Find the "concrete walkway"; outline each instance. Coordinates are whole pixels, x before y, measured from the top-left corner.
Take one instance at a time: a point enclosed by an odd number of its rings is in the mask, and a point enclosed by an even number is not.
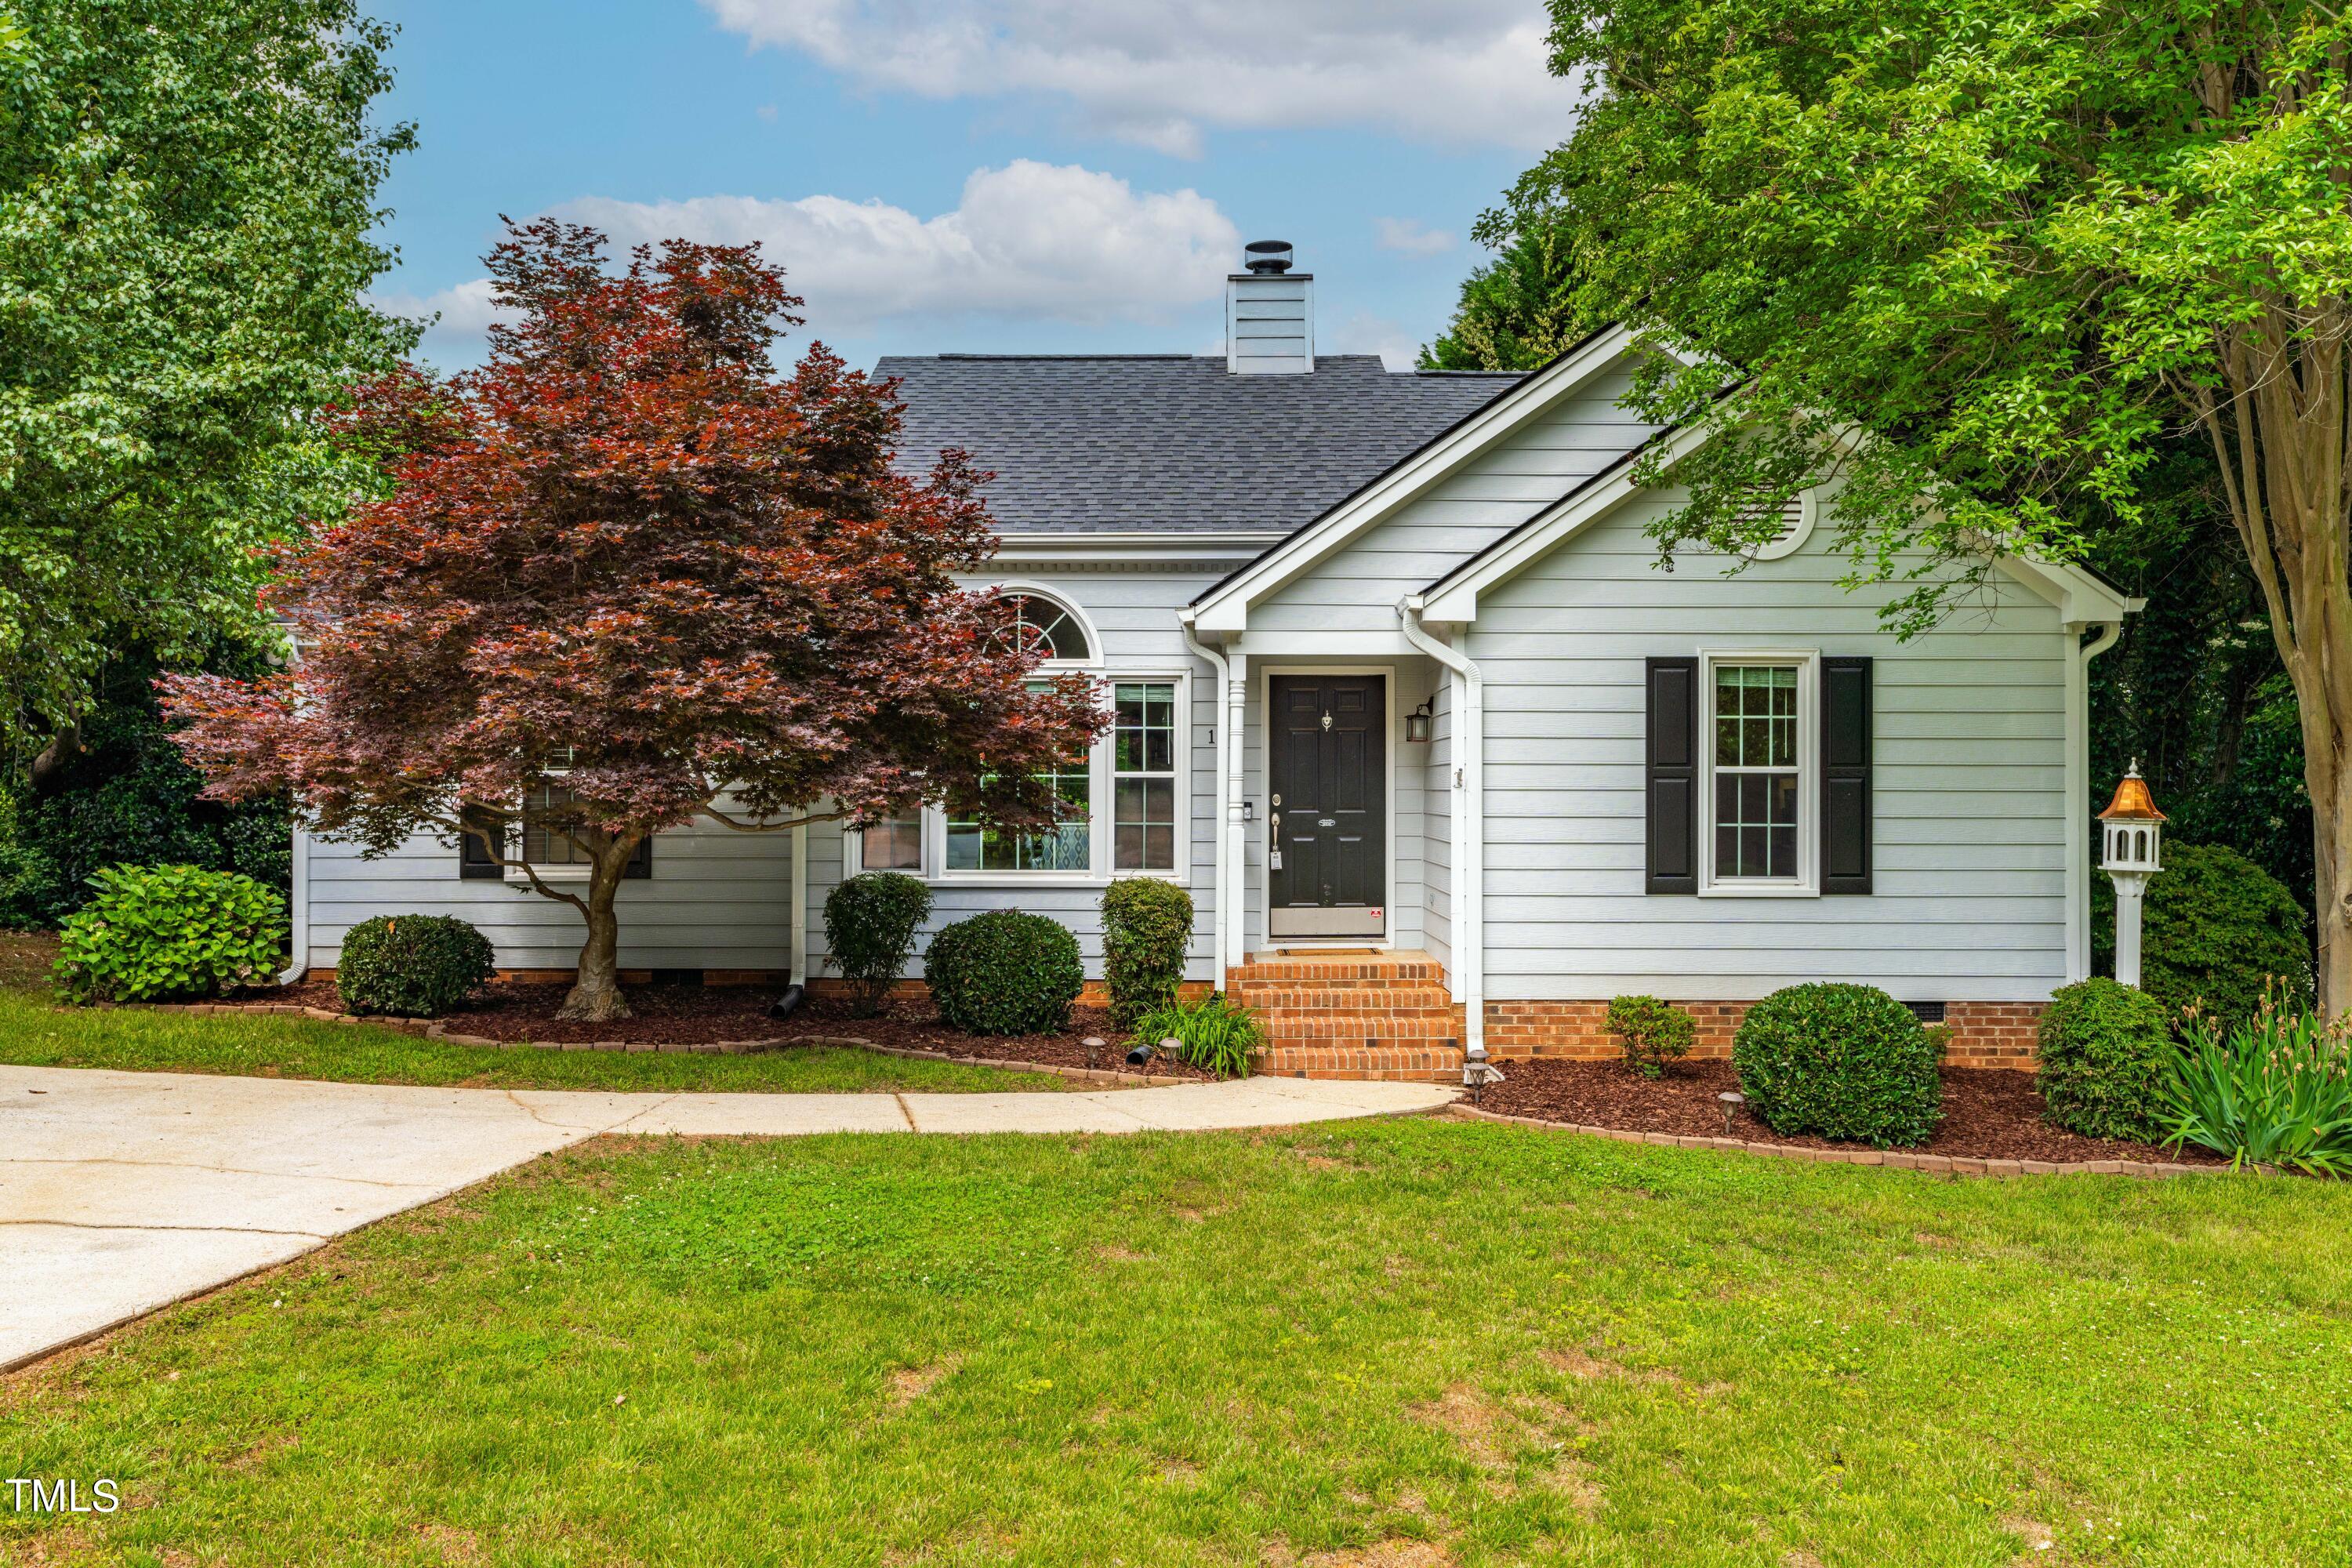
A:
[[[320,1245],[330,1237],[466,1187],[527,1160],[599,1134],[792,1135],[828,1132],[1062,1133],[1252,1128],[1433,1110],[1453,1100],[1452,1090],[1427,1085],[1276,1079],[1084,1093],[929,1094],[647,1094],[449,1089],[0,1066],[0,1372]]]

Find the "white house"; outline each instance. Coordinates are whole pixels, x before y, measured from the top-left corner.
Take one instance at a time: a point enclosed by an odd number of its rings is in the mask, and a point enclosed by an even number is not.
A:
[[[954,445],[999,475],[987,494],[1003,541],[991,577],[1055,665],[1097,674],[1116,724],[1061,787],[1089,810],[1059,835],[1013,837],[931,813],[862,835],[826,828],[745,838],[714,824],[661,836],[622,895],[623,964],[728,982],[824,973],[809,912],[844,875],[887,866],[932,884],[939,924],[1003,904],[1055,915],[1075,929],[1098,974],[1097,900],[1114,877],[1166,876],[1189,886],[1199,911],[1191,977],[1239,989],[1274,1026],[1268,1070],[1411,1076],[1458,1074],[1466,1056],[1607,1053],[1599,1016],[1612,995],[1642,991],[1695,1005],[1704,1049],[1723,1047],[1744,1004],[1804,979],[1866,981],[1949,1026],[1954,1062],[2019,1065],[2052,988],[2088,973],[2085,670],[2137,603],[2082,569],[2007,559],[1972,611],[1906,644],[1880,629],[1885,590],[1847,591],[1808,495],[1776,543],[1737,570],[1688,552],[1664,572],[1643,527],[1679,497],[1632,482],[1637,447],[1700,435],[1644,426],[1619,405],[1631,378],[1629,333],[1604,330],[1529,375],[1390,373],[1372,356],[1316,353],[1311,279],[1268,245],[1228,285],[1226,354],[885,358],[908,407],[902,461],[915,471]],[[457,913],[483,928],[513,970],[566,970],[582,937],[577,915],[427,837],[378,861],[324,840],[297,842],[297,960],[331,967],[345,929],[378,912]]]

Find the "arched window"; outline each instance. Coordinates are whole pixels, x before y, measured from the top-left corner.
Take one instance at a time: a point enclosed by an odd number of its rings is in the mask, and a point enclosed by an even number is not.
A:
[[[999,611],[1003,618],[999,637],[1010,646],[1055,661],[1078,663],[1091,662],[1095,654],[1085,624],[1072,608],[1051,597],[1027,589],[1006,589],[999,596]]]

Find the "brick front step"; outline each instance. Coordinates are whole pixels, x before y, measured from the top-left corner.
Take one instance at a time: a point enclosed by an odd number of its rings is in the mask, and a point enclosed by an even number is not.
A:
[[[1421,1082],[1459,1083],[1462,1056],[1457,1048],[1403,1046],[1360,1047],[1277,1045],[1267,1047],[1253,1058],[1253,1071],[1264,1076],[1368,1079]]]
[[[1288,985],[1339,984],[1356,985],[1392,984],[1442,984],[1444,967],[1424,952],[1403,951],[1391,952],[1344,952],[1287,955],[1259,953],[1237,968],[1234,977],[1238,984],[1270,981]]]
[[[1456,1081],[1460,1073],[1462,1019],[1445,990],[1443,967],[1426,952],[1259,953],[1235,973],[1234,989],[1238,999],[1256,1011],[1266,1031],[1266,1046],[1258,1058],[1255,1070],[1275,1075],[1432,1081]]]
[[[1407,1013],[1448,1007],[1451,1004],[1444,988],[1416,985],[1382,990],[1331,987],[1327,989],[1302,988],[1263,983],[1237,986],[1237,995],[1251,1007],[1264,1011],[1383,1012]]]

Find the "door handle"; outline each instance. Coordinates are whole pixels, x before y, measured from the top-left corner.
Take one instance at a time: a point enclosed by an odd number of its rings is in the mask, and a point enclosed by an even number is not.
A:
[[[1327,817],[1318,819],[1318,826],[1321,828],[1331,828],[1337,826],[1336,819]]]

